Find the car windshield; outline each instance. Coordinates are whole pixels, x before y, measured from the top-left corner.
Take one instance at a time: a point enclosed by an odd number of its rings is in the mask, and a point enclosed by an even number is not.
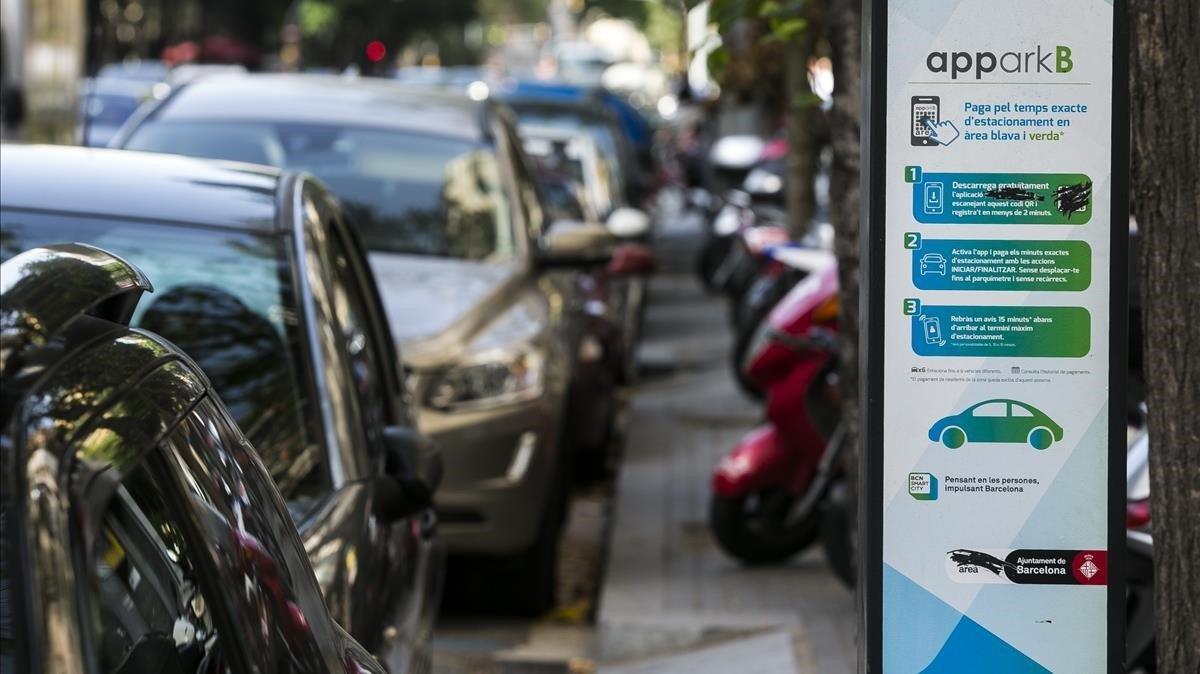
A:
[[[84,112],[89,122],[94,123],[118,125],[122,123],[134,113],[140,105],[140,101],[137,97],[128,95],[94,92],[87,95],[83,102]]]
[[[203,227],[163,225],[86,216],[49,214],[7,209],[0,211],[0,261],[33,247],[69,241],[84,243],[110,251],[142,269],[155,289],[140,301],[131,324],[157,333],[176,344],[201,367],[243,431],[259,453],[284,497],[302,504],[311,503],[324,492],[325,474],[308,387],[304,386],[299,331],[287,259],[282,240],[239,231]]]
[[[522,127],[540,127],[584,133],[592,137],[605,164],[609,178],[615,184],[620,185],[623,179],[621,165],[621,151],[618,139],[612,126],[600,120],[588,120],[577,114],[566,110],[546,109],[534,106],[530,107],[518,106],[516,110]]]
[[[521,130],[525,138],[524,144],[526,152],[542,170],[562,174],[584,185],[598,217],[605,217],[620,201],[612,188],[608,163],[597,157],[594,151],[595,145],[587,145],[575,140],[558,140],[539,136],[536,128],[522,126]]]
[[[311,124],[223,121],[219,122],[175,121],[153,121],[137,128],[125,148],[256,163],[309,172],[321,179],[346,206],[370,251],[413,254],[492,261],[511,259],[516,253],[510,206],[502,189],[496,157],[489,147],[473,141],[399,131]]]

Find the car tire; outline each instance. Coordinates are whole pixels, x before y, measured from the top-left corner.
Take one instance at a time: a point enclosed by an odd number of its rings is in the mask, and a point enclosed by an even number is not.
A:
[[[1054,437],[1052,432],[1047,428],[1043,426],[1039,426],[1030,431],[1027,437],[1028,443],[1035,449],[1041,451],[1049,448],[1054,443]]]
[[[559,526],[547,526],[554,517],[547,517],[537,538],[531,547],[510,561],[513,570],[507,591],[511,595],[507,603],[513,614],[524,617],[537,617],[554,607],[556,603],[558,572]]]
[[[968,440],[966,433],[961,427],[955,426],[949,426],[940,433],[940,440],[945,447],[952,450],[962,447]]]

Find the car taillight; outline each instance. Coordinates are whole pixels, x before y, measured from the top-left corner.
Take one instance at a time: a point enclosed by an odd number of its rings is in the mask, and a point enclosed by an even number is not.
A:
[[[1127,529],[1140,529],[1146,527],[1151,522],[1151,511],[1150,498],[1127,501],[1126,514],[1126,525]]]

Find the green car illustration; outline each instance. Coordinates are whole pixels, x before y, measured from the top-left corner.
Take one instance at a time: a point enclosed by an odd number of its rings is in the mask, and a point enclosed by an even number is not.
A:
[[[992,399],[977,403],[958,414],[945,417],[939,420],[930,428],[928,436],[931,441],[940,442],[950,449],[957,449],[967,442],[1027,443],[1037,450],[1047,449],[1054,442],[1063,440],[1063,429],[1043,412],[1026,403],[1007,399]]]

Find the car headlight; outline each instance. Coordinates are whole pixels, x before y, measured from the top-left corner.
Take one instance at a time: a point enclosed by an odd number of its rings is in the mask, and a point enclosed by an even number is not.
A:
[[[497,407],[537,398],[542,394],[544,387],[544,356],[540,351],[527,346],[519,349],[498,349],[480,354],[469,361],[438,375],[429,386],[426,403],[435,409],[446,411]]]

